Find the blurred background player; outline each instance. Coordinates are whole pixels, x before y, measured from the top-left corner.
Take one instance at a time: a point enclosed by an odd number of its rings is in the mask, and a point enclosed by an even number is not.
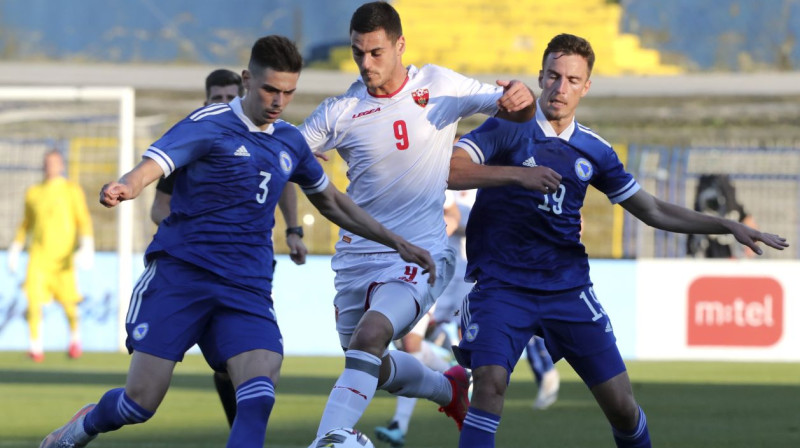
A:
[[[529,340],[525,350],[526,354],[526,358],[532,370],[538,389],[537,396],[533,404],[534,409],[542,410],[546,409],[554,403],[557,399],[560,386],[560,376],[549,353],[546,348],[543,337],[535,336]]]
[[[91,269],[94,256],[93,229],[84,194],[80,186],[64,178],[65,162],[61,153],[53,149],[44,155],[44,179],[42,183],[30,187],[25,194],[24,218],[8,251],[8,268],[13,274],[17,271],[20,252],[29,238],[28,249],[29,257],[24,288],[28,301],[27,317],[30,334],[30,348],[29,355],[36,363],[44,360],[42,336],[42,309],[53,297],[62,306],[67,318],[70,332],[68,354],[73,359],[82,355],[78,304],[83,300],[78,289],[73,260],[82,269]]]
[[[303,230],[297,221],[297,205],[296,191],[292,183],[287,183],[280,197],[278,204],[286,224],[286,242],[290,249],[290,257],[298,265],[305,263],[307,250],[302,240]],[[227,103],[244,95],[244,88],[242,78],[239,74],[227,69],[218,69],[213,71],[206,77],[205,84],[206,99],[204,103],[205,106],[216,103]],[[179,171],[168,177],[161,177],[156,186],[156,191],[153,203],[151,207],[151,218],[156,225],[169,216],[171,210],[170,206],[175,180],[178,176]],[[223,406],[229,426],[233,425],[236,412],[236,402],[235,391],[229,375],[225,372],[215,372],[213,377],[215,386]]]
[[[755,220],[751,215],[746,212],[744,206],[738,201],[735,188],[728,174],[702,174],[699,179],[696,190],[694,208],[697,212],[727,218],[744,224],[750,227],[757,228]],[[687,239],[687,255],[699,258],[733,258],[752,257],[756,255],[746,246],[740,246],[732,235],[702,235],[690,234]]]

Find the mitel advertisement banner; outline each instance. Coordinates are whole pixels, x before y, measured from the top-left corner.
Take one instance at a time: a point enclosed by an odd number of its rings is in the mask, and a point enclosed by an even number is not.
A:
[[[799,361],[800,356],[800,280],[797,275],[798,264],[793,261],[743,260],[641,260],[637,262],[636,302],[637,340],[636,359],[742,360]]]

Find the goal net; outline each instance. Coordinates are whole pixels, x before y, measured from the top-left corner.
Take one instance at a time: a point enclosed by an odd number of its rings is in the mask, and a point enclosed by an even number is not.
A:
[[[96,253],[93,270],[79,273],[79,286],[84,297],[81,309],[84,349],[115,350],[120,346],[124,332],[124,317],[135,269],[132,256],[134,240],[134,204],[124,203],[113,212],[98,204],[98,196],[101,186],[131,169],[134,162],[134,140],[135,96],[133,88],[57,87],[0,87],[0,170],[2,174],[0,193],[0,220],[6,224],[0,227],[0,244],[7,248],[23,218],[25,190],[42,179],[43,154],[51,150],[58,150],[65,156],[68,178],[81,186],[86,196],[94,229]],[[25,276],[24,256],[16,275],[1,281],[0,304],[7,311],[0,325],[0,349],[27,349],[27,327],[24,319],[25,303],[24,296],[18,287]],[[66,325],[60,307],[45,307],[44,337],[45,349],[58,349],[66,343]],[[2,268],[5,276],[11,275]]]

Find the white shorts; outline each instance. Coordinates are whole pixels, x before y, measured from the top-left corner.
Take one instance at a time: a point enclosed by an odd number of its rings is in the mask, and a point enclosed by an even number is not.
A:
[[[434,321],[438,323],[441,322],[459,321],[460,319],[457,315],[457,311],[461,309],[462,303],[473,287],[474,283],[465,281],[464,278],[466,271],[467,261],[459,256],[456,262],[455,273],[453,278],[436,302],[436,306],[432,316]]]
[[[335,279],[336,296],[334,300],[336,311],[336,325],[342,346],[347,348],[351,336],[364,313],[369,309],[372,290],[382,284],[393,283],[404,285],[418,305],[419,310],[413,320],[390,315],[386,315],[395,328],[395,338],[401,337],[413,328],[416,323],[425,315],[445,288],[453,276],[455,265],[455,252],[447,247],[442,253],[433,256],[436,263],[436,281],[433,287],[428,285],[428,274],[422,274],[422,268],[415,264],[410,264],[402,259],[396,252],[362,254],[340,253],[333,257],[331,265],[336,274]]]

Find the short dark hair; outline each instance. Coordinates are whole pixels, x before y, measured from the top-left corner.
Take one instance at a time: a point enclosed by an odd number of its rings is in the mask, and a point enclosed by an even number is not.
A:
[[[548,55],[552,53],[562,53],[566,55],[572,55],[576,54],[586,59],[588,66],[589,74],[591,74],[595,60],[595,55],[590,43],[586,39],[570,34],[563,33],[556,36],[549,42],[542,59],[542,67],[544,67]]]
[[[277,35],[271,35],[260,38],[256,41],[252,47],[250,60],[247,68],[253,73],[268,68],[280,72],[298,73],[302,70],[303,61],[302,57],[294,43],[286,37]]]
[[[206,97],[209,98],[211,88],[216,86],[223,87],[231,85],[237,85],[238,89],[238,96],[243,96],[244,92],[243,82],[241,76],[235,72],[225,69],[218,69],[213,71],[206,77],[205,84]]]
[[[394,42],[403,34],[400,16],[396,10],[388,3],[384,1],[376,1],[374,2],[366,3],[359,7],[353,14],[350,24],[350,34],[354,31],[362,34],[372,32],[383,29],[390,40]]]

